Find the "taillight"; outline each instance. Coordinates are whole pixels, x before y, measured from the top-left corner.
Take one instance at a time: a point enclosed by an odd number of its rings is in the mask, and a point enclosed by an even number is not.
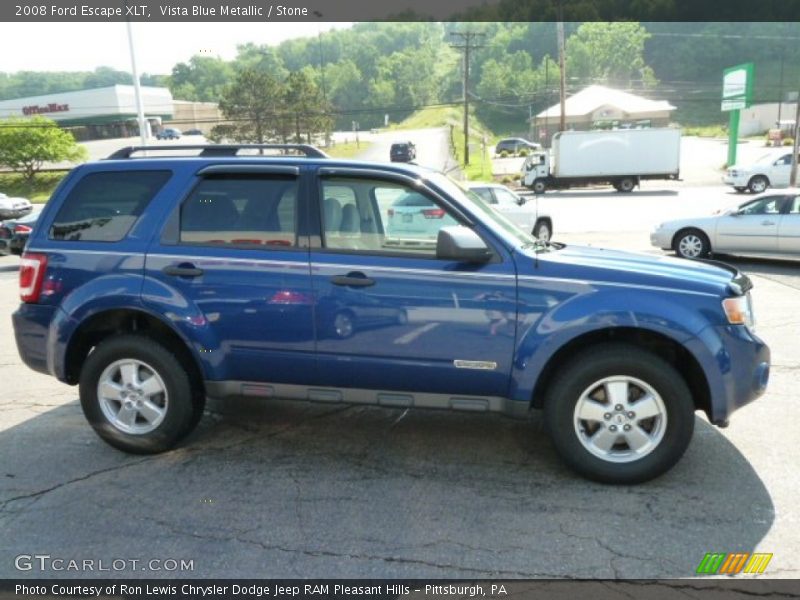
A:
[[[47,255],[35,253],[24,253],[21,259],[20,264],[19,278],[20,284],[20,296],[22,301],[28,303],[34,303],[38,302],[42,289],[42,284],[47,265]]]
[[[443,218],[445,214],[444,210],[440,208],[434,209],[427,209],[422,211],[422,213],[426,219],[439,219]]]
[[[28,226],[21,224],[16,224],[14,228],[15,233],[27,234],[31,234],[32,228]]]

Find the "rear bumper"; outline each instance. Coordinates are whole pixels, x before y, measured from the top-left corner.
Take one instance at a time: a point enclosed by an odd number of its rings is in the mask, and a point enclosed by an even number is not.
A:
[[[17,311],[12,314],[12,319],[17,347],[20,357],[29,368],[41,373],[52,374],[48,367],[48,348],[50,324],[58,308],[51,305],[21,304]]]

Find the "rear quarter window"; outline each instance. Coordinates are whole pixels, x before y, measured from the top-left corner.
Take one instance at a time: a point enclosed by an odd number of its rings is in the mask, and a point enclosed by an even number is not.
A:
[[[49,230],[49,239],[67,241],[91,241],[114,242],[122,240],[153,198],[169,179],[172,175],[171,171],[160,170],[156,171],[128,171],[92,173],[82,178],[69,193],[59,210]]]

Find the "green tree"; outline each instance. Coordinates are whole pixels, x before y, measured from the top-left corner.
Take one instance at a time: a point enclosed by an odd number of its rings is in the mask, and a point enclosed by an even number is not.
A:
[[[85,148],[77,144],[72,134],[59,128],[53,120],[38,115],[31,118],[11,118],[0,122],[0,165],[22,173],[27,181],[31,181],[45,162],[77,161],[86,160],[88,154]]]
[[[225,86],[233,80],[234,70],[231,64],[220,58],[195,55],[186,63],[179,63],[173,67],[171,76],[169,78],[169,87],[174,98],[184,100],[215,102],[219,101]]]
[[[608,83],[613,85],[651,87],[657,83],[652,69],[645,64],[644,53],[645,41],[651,37],[646,29],[637,22],[591,22],[582,24],[566,43],[566,74],[571,79],[577,77],[582,84],[601,83]]]
[[[238,71],[233,82],[223,90],[219,105],[221,112],[230,123],[218,125],[212,129],[210,137],[217,141],[226,138],[239,142],[264,143],[275,135],[278,129],[278,117],[276,110],[283,100],[284,86],[270,74],[261,70],[245,68]]]

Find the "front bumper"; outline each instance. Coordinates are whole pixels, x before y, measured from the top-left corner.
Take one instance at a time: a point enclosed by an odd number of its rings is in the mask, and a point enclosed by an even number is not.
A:
[[[652,246],[665,250],[669,250],[672,249],[672,238],[674,235],[674,231],[663,229],[655,229],[650,234],[650,241]]]
[[[32,204],[27,206],[14,208],[6,208],[0,209],[0,220],[8,220],[17,219],[25,216],[31,213],[33,209]]]
[[[723,183],[735,187],[747,187],[749,179],[746,175],[742,174],[738,174],[735,176],[726,173],[722,178]]]
[[[707,350],[712,352],[712,364],[708,365],[714,374],[708,377],[710,396],[710,404],[708,415],[711,422],[718,425],[726,424],[731,414],[764,394],[769,380],[771,355],[769,347],[746,327],[741,325],[710,327],[703,331],[700,337]],[[709,374],[708,367],[705,373]]]

